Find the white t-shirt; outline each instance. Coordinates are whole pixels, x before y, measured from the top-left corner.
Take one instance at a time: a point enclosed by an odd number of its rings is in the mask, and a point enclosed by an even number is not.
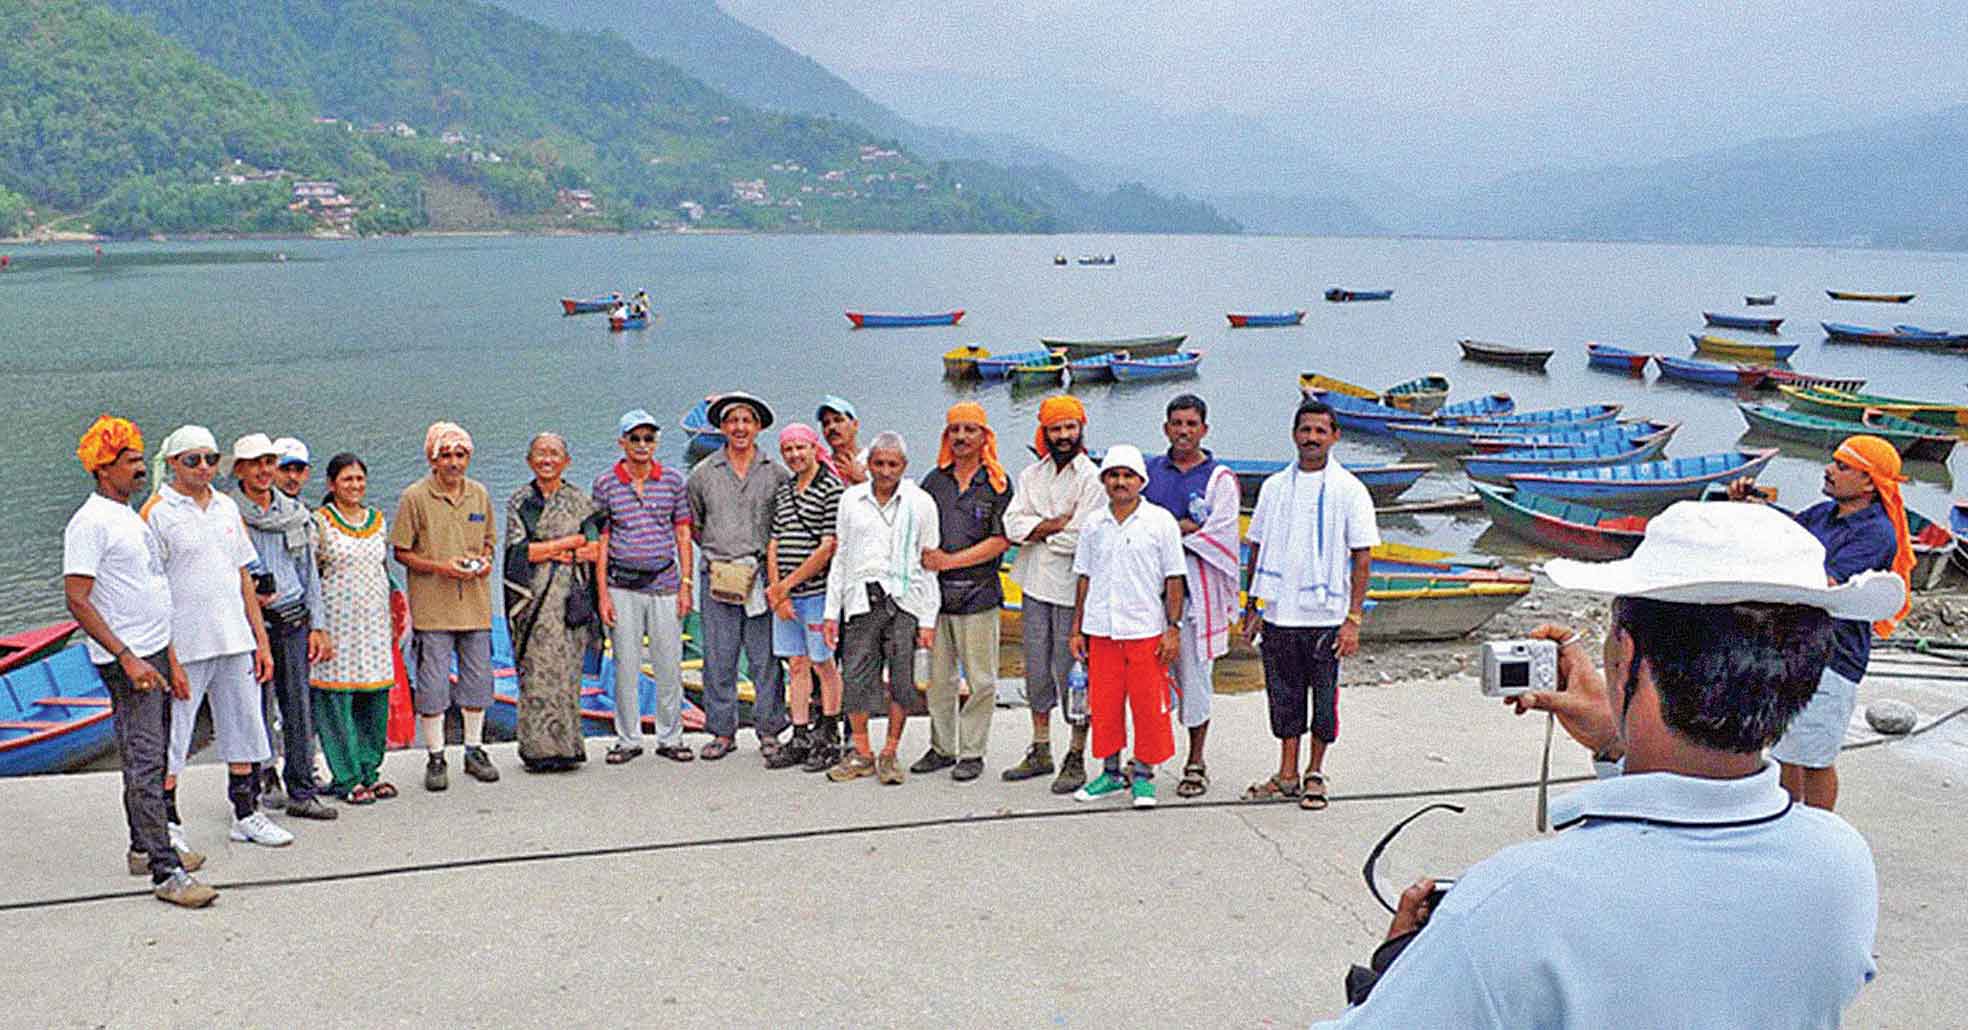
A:
[[[1139,640],[1159,636],[1167,626],[1167,612],[1163,596],[1168,578],[1185,576],[1186,568],[1179,525],[1167,510],[1143,499],[1124,521],[1117,522],[1110,507],[1102,507],[1081,532],[1073,566],[1075,574],[1086,576],[1088,583],[1081,629],[1086,635],[1121,640]]]
[[[92,577],[90,600],[112,630],[138,657],[148,657],[164,649],[170,640],[173,609],[169,585],[149,528],[131,507],[93,492],[67,523],[63,539],[63,574]],[[92,638],[84,640],[92,662],[106,665],[116,659]]]
[[[1330,627],[1342,624],[1350,608],[1350,551],[1380,544],[1371,494],[1350,475],[1329,478],[1329,468],[1305,473],[1294,465],[1266,479],[1247,535],[1261,547],[1260,575],[1277,572],[1281,579],[1259,591],[1267,597],[1264,621],[1288,627]]]
[[[254,651],[256,644],[241,595],[240,570],[257,559],[235,502],[215,489],[203,510],[189,497],[168,486],[145,506],[144,516],[153,531],[174,604],[170,639],[181,663]]]

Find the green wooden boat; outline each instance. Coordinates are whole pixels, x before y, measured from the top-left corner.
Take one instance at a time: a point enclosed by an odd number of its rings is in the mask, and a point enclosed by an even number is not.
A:
[[[1868,409],[1863,415],[1862,424],[1873,434],[1892,440],[1896,434],[1912,437],[1912,443],[1900,449],[1903,456],[1914,459],[1946,462],[1960,437],[1937,427],[1903,418],[1875,409]]]
[[[1381,396],[1381,403],[1420,414],[1429,414],[1439,409],[1446,401],[1450,388],[1448,377],[1438,374],[1431,374],[1418,377],[1387,388]]]
[[[1903,455],[1907,455],[1910,448],[1932,436],[1931,426],[1895,419],[1902,427],[1911,426],[1912,430],[1884,425],[1859,424],[1837,418],[1815,415],[1755,403],[1738,403],[1738,408],[1750,429],[1769,436],[1815,445],[1832,450],[1849,437],[1861,433],[1870,433],[1888,441]]]
[[[1877,409],[1886,414],[1926,424],[1954,428],[1968,425],[1968,407],[1859,393],[1853,393],[1810,387],[1779,386],[1779,390],[1787,399],[1791,410],[1857,423],[1862,421],[1866,409]]]

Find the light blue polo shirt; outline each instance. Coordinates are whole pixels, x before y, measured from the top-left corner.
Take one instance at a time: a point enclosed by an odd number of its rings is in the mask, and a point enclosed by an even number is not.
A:
[[[1468,869],[1363,1005],[1322,1027],[1482,1027],[1832,1027],[1875,971],[1872,955],[1877,919],[1877,883],[1871,851],[1853,827],[1831,813],[1790,803],[1772,762],[1757,774],[1737,780],[1708,780],[1665,773],[1634,774],[1595,782],[1552,802],[1556,837],[1513,846]]]

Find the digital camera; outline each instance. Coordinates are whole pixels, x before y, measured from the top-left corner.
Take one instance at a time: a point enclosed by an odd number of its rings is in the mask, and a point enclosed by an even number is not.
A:
[[[1510,697],[1534,691],[1552,691],[1558,689],[1558,643],[1547,640],[1512,640],[1486,643],[1482,644],[1482,694],[1492,697]]]

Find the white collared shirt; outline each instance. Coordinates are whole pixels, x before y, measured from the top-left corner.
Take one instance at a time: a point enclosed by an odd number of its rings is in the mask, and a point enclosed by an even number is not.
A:
[[[885,506],[875,503],[872,481],[849,486],[840,498],[836,529],[837,552],[828,570],[825,619],[844,621],[870,610],[865,583],[879,583],[901,608],[916,616],[919,628],[933,627],[941,603],[937,577],[922,567],[922,552],[940,547],[939,520],[934,501],[920,487],[904,479]]]
[[[1323,1027],[1832,1027],[1872,975],[1878,892],[1872,855],[1864,839],[1837,815],[1789,802],[1773,762],[1751,777],[1718,781],[1657,772],[1597,781],[1552,802],[1558,836],[1510,847],[1469,869],[1452,887],[1426,927],[1385,973],[1366,1003]]]
[[[1164,596],[1167,579],[1185,577],[1186,569],[1179,525],[1169,512],[1143,499],[1124,521],[1116,521],[1110,506],[1103,506],[1082,532],[1074,561],[1074,573],[1089,580],[1080,630],[1087,635],[1122,640],[1137,640],[1159,636],[1169,624]]]
[[[240,570],[257,559],[235,502],[215,489],[205,507],[169,485],[144,506],[144,515],[154,534],[174,605],[170,641],[181,663],[255,651],[256,642],[243,604]]]
[[[113,632],[138,657],[152,656],[169,644],[173,611],[170,588],[155,546],[153,532],[130,505],[113,501],[93,491],[67,524],[63,539],[63,574],[92,577],[89,600]],[[105,664],[115,660],[93,637],[84,637],[92,663]]]
[[[1071,606],[1075,602],[1076,583],[1073,562],[1081,530],[1108,504],[1096,464],[1082,451],[1063,470],[1048,456],[1022,469],[1004,519],[1007,537],[1020,547],[1009,574],[1025,596],[1059,606]],[[1069,526],[1037,543],[1028,542],[1028,536],[1040,521],[1061,516],[1069,518]]]

